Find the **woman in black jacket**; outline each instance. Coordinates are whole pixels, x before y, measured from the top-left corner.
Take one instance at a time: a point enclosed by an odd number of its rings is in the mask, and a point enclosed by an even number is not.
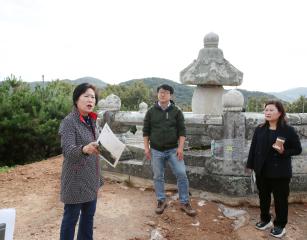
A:
[[[287,223],[288,213],[288,207],[289,185],[292,175],[291,156],[300,154],[302,150],[299,138],[293,127],[288,125],[285,118],[286,114],[282,103],[278,101],[268,101],[265,105],[264,113],[265,115],[265,122],[257,127],[255,130],[250,149],[247,164],[246,166],[249,171],[254,170],[256,174],[256,181],[260,202],[260,211],[261,209],[260,222],[256,223],[256,228],[260,230],[264,230],[272,226],[270,211],[271,197],[271,193],[273,193],[275,209],[275,213],[274,228],[271,229],[271,234],[275,237],[282,237],[286,232],[285,227]]]

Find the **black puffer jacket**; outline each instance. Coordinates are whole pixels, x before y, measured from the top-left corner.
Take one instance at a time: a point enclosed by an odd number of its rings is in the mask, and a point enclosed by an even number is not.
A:
[[[178,142],[179,136],[185,136],[185,132],[184,117],[182,112],[171,100],[171,105],[167,109],[163,110],[157,103],[147,111],[144,119],[143,136],[148,136],[149,138],[151,148],[162,151],[178,147]]]
[[[276,150],[272,151],[271,143],[269,140],[269,129],[267,125],[259,125],[255,130],[252,141],[250,149],[247,163],[246,167],[254,170],[258,175],[262,175],[262,171],[265,164],[266,164],[266,177],[273,178],[288,178],[292,177],[292,173],[291,156],[300,154],[302,150],[301,144],[298,136],[293,127],[288,125],[285,125],[276,129],[276,136],[285,138],[284,148],[285,150],[283,154],[279,154]],[[275,142],[276,138],[272,140]]]

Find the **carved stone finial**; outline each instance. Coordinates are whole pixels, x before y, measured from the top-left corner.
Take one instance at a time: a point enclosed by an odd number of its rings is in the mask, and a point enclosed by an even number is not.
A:
[[[219,41],[219,37],[216,33],[210,32],[212,33],[208,33],[204,38],[204,47],[213,47],[217,48],[218,46]]]
[[[101,110],[115,111],[119,111],[121,106],[121,101],[119,97],[113,94],[111,94],[105,99],[101,99],[98,103],[98,109]]]
[[[143,113],[147,111],[148,107],[148,106],[145,102],[141,102],[139,105],[139,112]]]
[[[242,93],[240,91],[233,89],[234,90],[229,90],[227,93],[222,96],[222,103],[224,111],[242,111],[244,103],[244,97]]]

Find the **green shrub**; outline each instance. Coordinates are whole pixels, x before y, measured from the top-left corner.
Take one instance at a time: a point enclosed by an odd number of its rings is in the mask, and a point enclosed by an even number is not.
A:
[[[9,166],[31,162],[59,154],[61,152],[58,134],[58,130],[60,122],[68,113],[71,109],[72,105],[71,97],[72,91],[72,85],[58,81],[51,82],[46,88],[38,86],[33,92],[28,84],[12,75],[4,80],[0,85],[0,157],[1,159],[0,166]]]

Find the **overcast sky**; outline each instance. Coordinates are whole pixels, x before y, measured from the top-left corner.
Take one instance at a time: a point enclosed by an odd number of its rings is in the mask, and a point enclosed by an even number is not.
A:
[[[209,31],[219,34],[219,48],[223,50],[225,59],[245,74],[240,88],[251,90],[270,91],[280,91],[297,87],[307,87],[306,67],[307,63],[307,26],[306,1],[302,0],[259,0],[255,1],[235,0],[108,0],[0,0],[0,81],[12,73],[26,81],[40,81],[43,73],[47,81],[57,79],[74,79],[86,76],[96,77],[110,84],[114,84],[136,78],[155,77],[165,78],[179,82],[179,72],[197,58],[199,50],[203,47],[203,38]]]

